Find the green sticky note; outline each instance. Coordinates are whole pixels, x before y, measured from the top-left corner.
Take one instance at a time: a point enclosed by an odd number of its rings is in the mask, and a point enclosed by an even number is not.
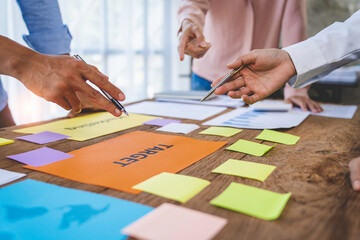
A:
[[[264,129],[256,138],[256,139],[263,140],[280,143],[288,145],[294,145],[300,138],[301,137],[290,134],[280,132],[272,130]]]
[[[267,177],[271,174],[276,167],[271,165],[257,163],[239,160],[231,159],[230,159],[212,171],[214,173],[218,173],[232,175],[249,178],[254,179],[261,181],[265,181]]]
[[[233,182],[219,195],[215,198],[211,200],[210,204],[228,209],[246,214],[252,216],[266,220],[274,220],[278,218],[283,210],[287,202],[291,195],[291,193],[281,194],[266,190],[261,189],[246,185]]]
[[[228,127],[210,127],[205,130],[199,133],[199,134],[214,135],[228,137],[230,137],[242,131],[243,130],[239,129]]]
[[[194,177],[183,175],[164,172],[159,174],[132,187],[132,188],[143,191],[163,197],[174,200],[184,203],[193,197],[211,183],[209,181]]]
[[[256,156],[261,156],[263,155],[275,146],[270,146],[253,142],[240,139],[238,141],[227,148],[225,149],[230,150],[240,152]]]
[[[14,143],[14,141],[12,140],[7,139],[3,138],[0,138],[0,146],[3,145]]]

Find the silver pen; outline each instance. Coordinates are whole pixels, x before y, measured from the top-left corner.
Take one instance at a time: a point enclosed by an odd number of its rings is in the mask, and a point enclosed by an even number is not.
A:
[[[109,94],[105,91],[103,89],[99,88],[102,92],[108,99],[109,100],[121,111],[124,112],[128,117],[129,115],[125,109],[122,105],[118,100],[114,98]],[[82,61],[86,63],[77,53],[76,55],[74,55],[75,58]]]
[[[214,91],[219,87],[225,83],[233,76],[241,70],[244,66],[245,65],[243,65],[239,67],[235,69],[234,69],[225,75],[213,88],[209,90],[206,94],[200,101],[200,102],[204,101],[213,94]]]

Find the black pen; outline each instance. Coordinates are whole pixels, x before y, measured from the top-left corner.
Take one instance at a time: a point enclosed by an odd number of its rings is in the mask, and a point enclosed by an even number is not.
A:
[[[103,89],[99,88],[108,99],[109,100],[121,111],[124,112],[128,117],[129,115],[125,109],[122,105],[118,100],[114,98],[109,94],[105,91]],[[77,53],[76,55],[74,55],[75,58],[80,60],[86,63]]]

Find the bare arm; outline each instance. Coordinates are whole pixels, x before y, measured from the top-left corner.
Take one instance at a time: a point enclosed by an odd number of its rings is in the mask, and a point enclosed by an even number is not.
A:
[[[23,46],[5,37],[0,36],[0,73],[1,74],[12,76],[20,81],[31,91],[37,95],[47,100],[55,103],[67,110],[71,109],[75,112],[81,112],[81,104],[77,92],[82,94],[98,106],[106,110],[115,116],[120,116],[121,112],[109,101],[97,91],[88,85],[85,81],[88,80],[106,91],[115,98],[122,101],[125,97],[122,91],[108,81],[108,77],[97,70],[96,67],[87,65],[80,61],[69,56],[63,55],[57,56],[41,54]]]

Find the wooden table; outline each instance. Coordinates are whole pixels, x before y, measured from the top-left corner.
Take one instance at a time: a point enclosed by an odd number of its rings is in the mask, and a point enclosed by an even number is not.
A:
[[[279,144],[262,158],[225,150],[225,148],[239,139],[245,139],[260,142],[254,139],[262,130],[245,130],[231,138],[203,135],[197,134],[208,127],[200,125],[202,121],[183,120],[183,122],[199,124],[201,128],[185,136],[198,139],[216,141],[228,141],[228,144],[216,152],[181,171],[180,173],[205,179],[211,181],[210,185],[183,206],[229,219],[228,223],[222,231],[217,235],[216,239],[360,239],[360,194],[352,190],[349,178],[348,162],[355,157],[360,156],[360,111],[358,110],[352,120],[310,116],[298,127],[282,131],[301,136],[297,144],[293,146]],[[279,219],[274,221],[266,221],[228,210],[210,205],[209,201],[222,192],[232,182],[237,182],[281,193],[293,192],[290,199]],[[4,156],[20,153],[39,148],[39,145],[18,140],[13,144],[0,147],[0,168],[17,172],[28,173],[27,177],[33,179],[66,187],[99,193],[156,207],[165,202],[180,204],[174,201],[146,193],[135,195],[111,189],[81,183],[23,168],[23,165]],[[211,170],[230,158],[269,164],[277,166],[275,170],[264,183],[257,181],[238,177],[211,173]],[[136,130],[155,132],[158,127],[143,125],[138,127],[83,142],[67,140],[46,144],[46,146],[62,151],[67,152],[93,144]],[[0,129],[0,137],[12,139],[20,135],[11,131],[25,126]]]

